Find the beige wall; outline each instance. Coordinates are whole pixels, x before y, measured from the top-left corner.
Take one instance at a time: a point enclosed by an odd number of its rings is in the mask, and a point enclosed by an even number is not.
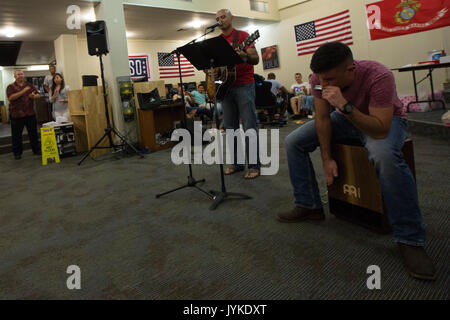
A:
[[[84,39],[78,39],[77,44],[78,59],[79,63],[78,65],[80,76],[85,75],[98,75],[98,84],[101,85],[100,78],[100,64],[98,56],[90,56],[88,53],[87,41],[84,37]]]
[[[369,41],[369,35],[366,23],[365,4],[372,1],[359,1],[337,0],[333,1],[323,0],[313,0],[280,11],[280,22],[271,26],[260,29],[261,36],[260,41],[256,44],[259,54],[261,48],[272,45],[278,45],[279,50],[280,68],[263,71],[261,62],[254,71],[267,77],[268,72],[274,72],[279,80],[286,86],[293,84],[294,72],[300,72],[306,77],[310,73],[309,64],[312,55],[296,56],[295,45],[294,26],[320,18],[348,9],[350,13],[354,43],[351,47],[356,59],[367,59],[379,61],[390,68],[400,67],[404,65],[426,60],[428,50],[436,49],[444,49],[450,54],[450,27],[443,28],[409,35],[373,41]],[[413,94],[412,77],[410,72],[394,72],[399,94]],[[442,89],[442,84],[448,77],[448,69],[438,69],[433,72],[433,78],[436,89]],[[429,91],[429,82],[427,79],[418,88],[423,91]],[[421,78],[427,73],[420,71],[417,76]]]
[[[62,34],[54,41],[55,53],[57,64],[56,68],[58,73],[62,73],[66,84],[73,90],[79,90],[82,86],[82,82],[79,70],[79,64],[83,62],[83,60],[79,59],[77,52],[78,52],[78,41],[76,35]]]

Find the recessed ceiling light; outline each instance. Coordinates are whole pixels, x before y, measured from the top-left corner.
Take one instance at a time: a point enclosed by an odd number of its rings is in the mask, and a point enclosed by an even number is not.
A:
[[[12,38],[16,36],[18,32],[18,30],[14,28],[10,27],[5,27],[7,28],[4,28],[1,32],[3,35],[9,38]]]
[[[189,23],[190,28],[191,27],[197,29],[201,28],[204,24],[205,26],[205,22],[203,21],[197,20],[195,20]]]

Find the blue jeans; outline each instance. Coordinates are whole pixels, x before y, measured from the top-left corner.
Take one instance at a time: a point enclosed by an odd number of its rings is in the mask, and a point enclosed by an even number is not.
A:
[[[216,117],[218,117],[220,119],[220,117],[222,113],[222,103],[218,101],[217,102],[216,107],[217,107],[218,115],[216,115],[216,109],[215,110],[213,103],[211,106],[211,110],[213,110],[213,120],[214,124],[216,121]],[[219,120],[219,127],[222,121],[222,120]]]
[[[231,87],[229,91],[222,102],[223,112],[223,125],[225,129],[239,129],[241,118],[244,132],[249,129],[253,129],[258,133],[257,123],[257,119],[255,103],[255,83],[240,85]],[[246,156],[249,170],[251,168],[259,170],[260,168],[259,153],[259,138],[257,134],[257,148],[256,163],[249,163],[249,140],[246,136],[245,142]],[[242,170],[245,166],[245,165],[237,163],[237,148],[238,144],[235,138],[234,149],[234,155],[233,164]]]
[[[425,231],[422,225],[422,219],[419,207],[416,185],[411,172],[403,158],[401,150],[408,134],[407,129],[407,120],[394,115],[388,135],[385,139],[373,139],[355,127],[342,115],[334,111],[330,115],[332,128],[331,143],[362,145],[368,150],[369,160],[374,165],[380,184],[390,223],[393,229],[395,241],[411,245],[420,246],[425,245]],[[312,209],[322,208],[321,200],[313,166],[309,154],[320,146],[315,126],[315,121],[310,121],[297,129],[286,137],[286,146],[291,182],[293,186],[296,206]]]

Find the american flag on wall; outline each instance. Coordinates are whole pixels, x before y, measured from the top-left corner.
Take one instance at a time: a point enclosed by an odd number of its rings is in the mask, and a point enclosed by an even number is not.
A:
[[[158,53],[158,64],[159,68],[160,78],[178,78],[179,76],[178,60],[175,54],[169,56],[165,58],[164,57],[168,53]],[[180,60],[182,75],[184,77],[195,76],[195,70],[193,65],[181,54]]]
[[[299,56],[313,53],[324,43],[336,41],[342,42],[348,45],[352,45],[353,43],[351,27],[349,10],[347,10],[342,12],[316,20],[294,26],[297,46],[297,53]]]

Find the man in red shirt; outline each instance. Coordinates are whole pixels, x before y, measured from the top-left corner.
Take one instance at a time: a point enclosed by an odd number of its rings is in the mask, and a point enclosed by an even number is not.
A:
[[[12,143],[12,147],[15,158],[17,160],[21,159],[23,149],[22,140],[22,134],[24,126],[26,126],[32,149],[34,154],[41,154],[41,153],[38,141],[37,128],[37,123],[34,108],[33,100],[41,98],[39,94],[33,85],[25,81],[24,73],[20,70],[15,70],[14,75],[16,81],[8,86],[6,91],[9,102],[9,110],[11,121]]]
[[[224,126],[225,129],[239,129],[240,120],[242,120],[243,128],[245,132],[250,129],[254,129],[257,137],[257,122],[255,100],[254,65],[259,64],[259,57],[253,44],[241,50],[236,49],[237,53],[244,62],[240,64],[236,65],[236,80],[222,101]],[[244,42],[249,35],[248,33],[234,29],[232,25],[233,17],[229,9],[221,9],[216,14],[216,20],[221,23],[222,36],[234,47]],[[250,150],[256,150],[256,155],[249,155],[249,139],[246,136],[246,151],[248,166],[248,171],[245,176],[246,179],[254,179],[260,175],[259,148],[251,148]],[[239,164],[237,160],[237,143],[234,143],[234,155],[233,164],[227,168],[224,173],[228,175],[245,169],[245,164]]]

